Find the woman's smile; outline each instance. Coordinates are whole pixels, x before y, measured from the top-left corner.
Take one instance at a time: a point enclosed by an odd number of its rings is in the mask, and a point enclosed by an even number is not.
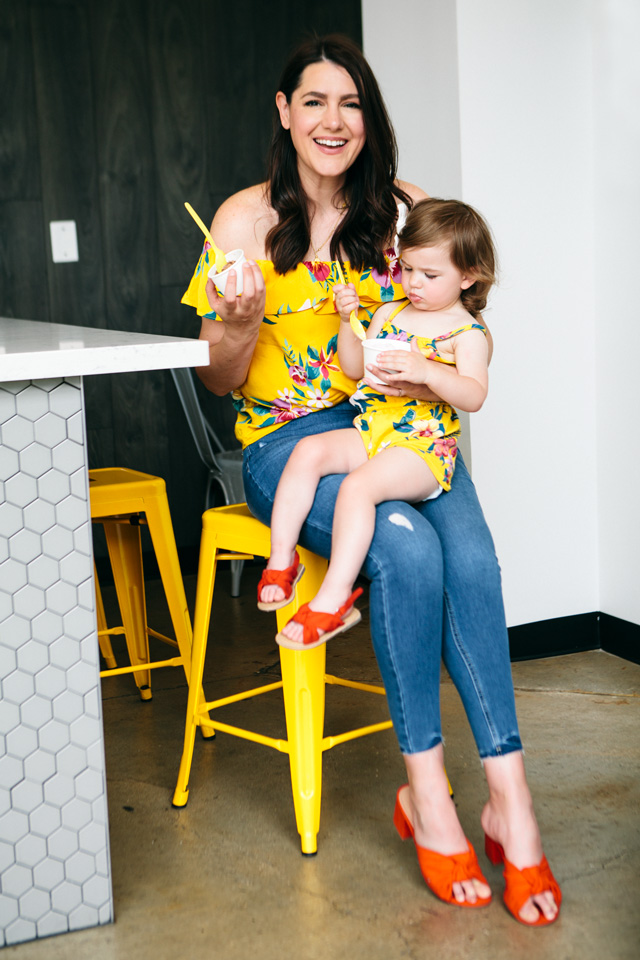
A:
[[[314,138],[315,142],[321,147],[325,147],[333,151],[346,145],[347,141],[343,139],[337,140]]]

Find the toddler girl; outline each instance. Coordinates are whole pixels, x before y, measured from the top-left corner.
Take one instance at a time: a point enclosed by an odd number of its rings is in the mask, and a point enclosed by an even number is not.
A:
[[[438,400],[423,400],[409,395],[393,396],[365,375],[351,401],[359,410],[353,428],[307,437],[298,442],[280,478],[271,519],[271,555],[258,587],[258,607],[265,610],[278,609],[291,601],[294,587],[303,572],[295,547],[302,526],[312,505],[320,478],[330,474],[345,474],[335,507],[330,564],[321,588],[312,601],[303,605],[276,638],[278,644],[294,649],[315,647],[360,621],[360,614],[352,605],[363,590],[352,590],[373,537],[376,504],[390,500],[416,502],[438,496],[450,488],[456,457],[459,425],[454,406],[466,411],[480,410],[487,393],[489,350],[480,314],[495,276],[495,253],[489,228],[477,212],[462,202],[429,198],[414,205],[397,239],[405,300],[383,304],[372,316],[366,339],[385,339],[390,349],[380,354],[376,364],[390,385],[401,386],[404,392],[437,396]],[[344,373],[358,381],[365,373],[362,344],[349,324],[350,313],[360,306],[354,285],[334,285],[334,296],[341,320],[338,338],[338,357]],[[393,349],[398,340],[410,343],[410,351]]]

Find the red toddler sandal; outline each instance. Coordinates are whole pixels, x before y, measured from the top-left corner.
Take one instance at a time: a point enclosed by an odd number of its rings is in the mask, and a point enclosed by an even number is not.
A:
[[[414,839],[420,870],[429,889],[442,901],[462,908],[478,908],[486,906],[491,902],[492,896],[484,898],[479,897],[474,901],[458,901],[453,894],[453,883],[471,880],[477,880],[488,886],[487,880],[482,873],[472,844],[467,840],[467,851],[452,855],[444,855],[420,846],[415,841],[413,826],[402,805],[400,794],[408,785],[403,785],[397,793],[394,815],[394,824],[402,840],[410,837]]]
[[[276,641],[279,645],[292,650],[312,649],[326,642],[333,637],[349,629],[361,620],[361,614],[356,608],[351,609],[355,600],[363,593],[363,588],[357,588],[335,613],[311,610],[308,603],[303,604],[290,620],[303,625],[303,640],[302,644],[293,641],[281,632],[276,635]],[[319,629],[324,631],[320,636]]]
[[[305,567],[300,562],[297,549],[294,554],[294,560],[291,566],[283,570],[264,569],[257,590],[258,601],[257,605],[259,610],[268,612],[277,610],[289,604],[293,599],[295,587],[305,571]],[[265,602],[261,600],[262,589],[268,585],[277,585],[284,591],[285,597],[278,601]]]
[[[559,886],[544,855],[538,865],[524,868],[521,870],[506,859],[502,845],[485,834],[485,852],[491,863],[495,865],[504,862],[505,893],[503,897],[505,905],[517,921],[526,926],[544,926],[553,923],[559,917],[562,894]],[[558,910],[554,918],[547,919],[537,906],[539,915],[536,921],[526,921],[519,916],[520,911],[529,898],[544,892],[551,892],[557,905]]]

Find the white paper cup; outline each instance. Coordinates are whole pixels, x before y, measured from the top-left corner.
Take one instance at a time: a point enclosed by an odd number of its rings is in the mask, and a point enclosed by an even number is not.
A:
[[[378,339],[364,339],[363,344],[365,371],[364,376],[367,379],[377,383],[385,383],[365,368],[369,364],[373,364],[390,373],[395,373],[399,371],[381,367],[378,361],[378,354],[394,351],[411,351],[410,342],[385,338]]]
[[[242,266],[246,261],[244,253],[242,249],[235,249],[226,254],[227,261],[233,261],[232,265],[224,268],[220,273],[216,273],[215,265],[208,271],[208,276],[214,283],[221,294],[224,294],[227,281],[233,269],[236,273],[236,295],[242,293],[243,287],[243,273]]]

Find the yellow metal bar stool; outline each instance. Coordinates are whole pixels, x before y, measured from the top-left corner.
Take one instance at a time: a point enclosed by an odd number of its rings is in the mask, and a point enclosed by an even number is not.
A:
[[[173,803],[180,808],[187,803],[196,728],[206,723],[214,729],[262,744],[289,755],[295,814],[303,854],[316,853],[320,818],[323,752],[343,742],[391,727],[390,720],[329,737],[323,736],[326,684],[335,684],[384,695],[382,686],[349,681],[325,673],[326,644],[310,650],[294,651],[280,647],[282,680],[212,702],[198,704],[197,694],[202,682],[217,561],[223,559],[250,559],[255,555],[268,558],[270,551],[270,529],[252,516],[244,503],[209,509],[204,513],[197,586],[191,671],[183,753]],[[276,739],[210,718],[208,711],[278,689],[283,691],[288,740]],[[299,554],[306,571],[296,589],[295,599],[287,606],[277,611],[278,628],[282,627],[303,602],[311,600],[321,584],[327,565],[325,560],[299,546]]]
[[[98,581],[96,576],[96,605],[100,648],[107,665],[100,677],[132,673],[143,699],[151,699],[150,671],[165,666],[182,666],[189,681],[191,669],[192,630],[167,499],[165,482],[161,478],[125,468],[107,468],[89,470],[89,490],[92,522],[103,524],[123,626],[108,628]],[[147,620],[140,529],[141,523],[148,526],[175,634],[175,640],[157,632],[148,626]],[[117,668],[109,636],[124,633],[130,658],[130,666]],[[175,648],[178,654],[166,660],[150,662],[149,635]],[[214,736],[210,728],[203,720],[203,735]],[[198,703],[205,701],[199,685],[196,691]]]

